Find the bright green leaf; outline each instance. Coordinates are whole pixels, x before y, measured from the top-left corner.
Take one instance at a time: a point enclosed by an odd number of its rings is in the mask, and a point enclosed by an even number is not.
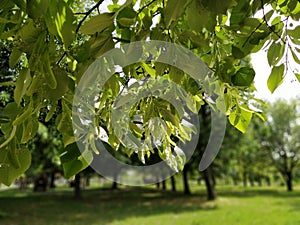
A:
[[[284,71],[285,67],[284,64],[279,65],[281,66],[275,66],[273,67],[270,75],[267,82],[268,87],[272,94],[275,91],[278,86],[282,83],[283,79]]]
[[[115,14],[111,13],[104,13],[93,17],[83,25],[80,29],[80,31],[84,34],[88,35],[93,34],[97,32],[101,32],[107,28],[113,25],[113,21],[114,17],[112,16]]]
[[[31,83],[31,79],[30,70],[28,69],[22,69],[19,73],[19,75],[16,82],[16,87],[14,91],[14,96],[15,102],[19,105],[22,99],[25,94],[27,89]]]
[[[249,125],[252,118],[252,112],[248,110],[243,108],[239,108],[239,110],[236,110],[229,115],[229,119],[230,123],[240,131],[243,133],[245,133],[247,129],[248,125]]]
[[[276,65],[281,59],[283,56],[285,48],[285,45],[280,42],[276,43],[274,42],[270,47],[267,54],[268,62],[270,66]]]

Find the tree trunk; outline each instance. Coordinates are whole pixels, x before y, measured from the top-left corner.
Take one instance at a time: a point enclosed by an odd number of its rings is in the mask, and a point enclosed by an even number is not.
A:
[[[243,172],[243,186],[246,187],[247,187],[247,173],[245,172]]]
[[[258,184],[261,188],[262,186],[262,178],[259,174],[257,180],[258,182]]]
[[[81,178],[80,173],[79,173],[75,175],[75,179],[74,190],[74,195],[75,199],[81,199],[81,187],[80,189],[81,182]]]
[[[239,182],[238,184],[238,179],[237,178],[233,178],[233,182],[234,186],[238,186]]]
[[[90,176],[87,176],[86,179],[86,186],[89,187],[90,185]]]
[[[211,174],[209,173],[211,172],[209,168],[208,168],[202,172],[206,187],[207,191],[207,199],[210,200],[215,200],[217,197],[214,187]]]
[[[114,179],[113,177],[114,180],[112,185],[112,189],[115,190],[118,188],[117,181],[116,183],[118,176],[117,174],[114,174]]]
[[[175,192],[176,192],[176,186],[175,177],[173,176],[171,176],[171,181],[172,191]]]
[[[188,169],[187,165],[186,165],[183,170],[183,176],[184,190],[184,194],[186,195],[190,195],[191,193],[189,186],[188,179]]]
[[[268,176],[266,176],[265,181],[266,179],[267,186],[271,186],[271,178]]]
[[[215,176],[212,170],[209,171],[211,171],[210,174],[212,182],[213,187],[215,187],[217,183]]]
[[[160,187],[160,182],[157,182],[156,184],[156,188],[159,189]]]
[[[162,190],[166,190],[166,183],[164,179],[161,183],[162,183]]]
[[[253,187],[255,186],[254,181],[252,177],[249,178],[250,186]]]
[[[55,188],[56,187],[55,184],[55,172],[52,172],[50,176],[50,186],[49,187],[51,188]]]
[[[293,185],[292,181],[293,177],[292,176],[292,172],[291,171],[287,171],[286,174],[286,179],[287,191],[293,191]]]

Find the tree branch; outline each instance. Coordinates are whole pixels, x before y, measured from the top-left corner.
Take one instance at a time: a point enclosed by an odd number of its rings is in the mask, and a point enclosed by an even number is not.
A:
[[[141,13],[144,9],[148,7],[156,1],[157,0],[152,0],[152,1],[143,6],[142,8],[138,10],[138,14]]]
[[[263,19],[265,22],[270,31],[276,35],[284,44],[286,44],[285,40],[283,40],[281,36],[275,31],[273,27],[269,25],[265,14],[264,6],[264,2],[265,1],[261,0],[261,4],[263,15]]]
[[[97,8],[98,10],[100,9],[98,9],[100,5],[105,1],[103,0],[101,0],[95,4],[91,9],[86,12],[82,13],[84,12],[74,13],[76,15],[84,15],[84,16],[80,21],[78,24],[78,25],[75,32],[76,34],[80,31],[79,30],[83,23],[92,12]],[[63,59],[67,54],[67,52],[65,51],[58,61],[57,60],[56,65],[59,65]]]
[[[246,44],[255,32],[261,27],[264,22],[263,20],[251,33],[245,41],[242,46],[243,47],[245,47]]]
[[[78,33],[80,28],[81,27],[83,23],[87,18],[95,9],[99,8],[99,7],[104,1],[105,0],[101,0],[93,6],[90,10],[85,13],[85,15],[79,23],[77,27],[75,32]]]

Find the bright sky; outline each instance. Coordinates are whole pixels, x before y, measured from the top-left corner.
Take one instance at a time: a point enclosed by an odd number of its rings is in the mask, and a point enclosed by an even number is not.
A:
[[[294,68],[290,68],[282,84],[275,90],[273,94],[268,90],[267,84],[267,80],[271,72],[271,69],[268,63],[267,58],[267,52],[264,50],[262,50],[257,53],[251,55],[251,62],[256,72],[255,81],[255,86],[257,89],[257,97],[267,100],[272,101],[272,102],[279,98],[289,99],[298,96],[300,97],[300,83],[296,80],[292,70],[296,70],[300,71],[299,68],[300,66],[292,62],[288,63]],[[255,18],[263,18],[263,14],[262,9],[255,14]],[[265,8],[265,14],[271,9],[270,5]],[[300,23],[290,20],[288,21],[293,22],[294,26],[300,25]],[[275,13],[274,13],[271,20],[277,16],[279,16]],[[292,56],[290,55],[287,57],[292,58]]]
[[[268,64],[267,57],[267,53],[263,51],[260,51],[260,52],[253,54],[251,58],[252,58],[251,62],[256,72],[255,82],[255,86],[257,89],[257,97],[261,98],[266,100],[273,101],[279,98],[289,99],[298,96],[296,95],[300,96],[300,84],[299,82],[295,80],[295,77],[291,70],[289,71],[282,84],[277,88],[273,94],[268,90],[267,84],[267,80],[270,74],[271,70],[271,69]]]

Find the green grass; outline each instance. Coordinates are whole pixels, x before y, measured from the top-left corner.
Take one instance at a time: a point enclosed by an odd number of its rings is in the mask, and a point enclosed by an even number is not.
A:
[[[298,189],[292,193],[288,193],[282,188],[249,188],[245,189],[240,187],[218,187],[218,200],[214,202],[209,202],[205,201],[205,192],[204,187],[193,185],[194,194],[190,196],[185,196],[179,192],[177,193],[158,191],[152,187],[146,188],[123,188],[119,190],[113,191],[105,189],[97,189],[85,190],[83,193],[83,199],[79,201],[73,199],[72,191],[67,189],[61,189],[44,193],[32,193],[30,189],[24,193],[14,189],[0,191],[0,225],[7,225],[103,225],[107,224],[114,225],[161,225],[212,225],[216,224],[221,225],[300,225],[300,190]]]

